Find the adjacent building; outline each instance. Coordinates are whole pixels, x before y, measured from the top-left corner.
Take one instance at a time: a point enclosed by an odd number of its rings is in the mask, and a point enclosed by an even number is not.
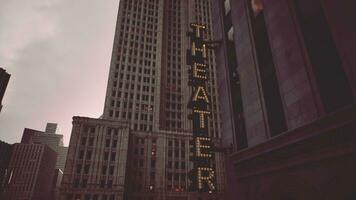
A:
[[[2,104],[2,100],[4,96],[10,77],[10,73],[9,75],[4,69],[0,68],[0,112],[3,106]]]
[[[56,165],[56,169],[61,169],[59,170],[64,171],[65,164],[68,147],[64,147],[63,140],[63,135],[57,134],[58,132],[58,125],[53,123],[47,123],[45,131],[40,131],[27,128],[25,128],[23,134],[22,138],[21,143],[32,144],[32,143],[37,144],[46,144],[56,152],[58,156]]]
[[[5,187],[7,183],[7,179],[6,179],[8,172],[9,163],[11,158],[12,150],[12,145],[9,144],[2,141],[0,141],[0,197],[1,197]]]
[[[129,135],[129,127],[127,122],[122,122],[115,120],[96,119],[81,117],[73,117],[73,125],[66,164],[61,185],[60,194],[60,200],[77,200],[81,199],[88,200],[122,200],[124,196],[125,183],[126,165],[128,151]]]
[[[18,143],[13,145],[13,151],[8,169],[7,182],[2,198],[8,200],[17,200],[21,199],[32,200],[46,200],[51,199],[52,183],[54,175],[54,171],[57,156],[56,152],[46,145],[44,144],[20,144]]]
[[[214,39],[220,43],[215,49],[222,120],[223,146],[229,149],[226,168],[228,180],[227,199],[255,200],[260,199],[324,199],[335,199],[346,200],[355,198],[356,162],[356,135],[354,134],[356,126],[356,57],[356,29],[352,25],[356,18],[355,1],[343,0],[336,1],[302,0],[289,1],[279,0],[270,1],[256,0],[213,0]]]

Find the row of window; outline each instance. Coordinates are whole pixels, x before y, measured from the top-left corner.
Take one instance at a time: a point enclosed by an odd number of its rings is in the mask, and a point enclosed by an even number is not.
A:
[[[187,181],[186,180],[186,173],[167,173],[167,176],[166,176],[169,181],[175,180],[173,181],[179,181],[179,179],[183,182]]]
[[[109,195],[105,194],[100,195],[98,194],[87,194],[83,195],[79,194],[77,194],[74,196],[74,200],[81,200],[83,196],[84,200],[116,200],[116,195],[114,194]],[[73,200],[73,199],[72,195],[69,195],[65,198],[68,200]]]
[[[167,164],[167,168],[169,169],[173,169],[173,162],[174,164],[174,169],[186,169],[186,164],[185,162],[181,162],[175,161],[177,162],[168,161]],[[183,154],[182,155],[183,157]]]

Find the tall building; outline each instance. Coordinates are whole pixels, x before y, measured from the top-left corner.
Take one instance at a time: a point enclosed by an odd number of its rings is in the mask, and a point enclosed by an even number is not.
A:
[[[13,151],[9,165],[9,171],[7,179],[8,180],[3,194],[2,199],[11,200],[27,199],[28,200],[46,200],[51,199],[52,183],[54,175],[54,170],[56,162],[56,152],[44,144],[13,144]]]
[[[5,187],[7,183],[6,176],[7,178],[9,163],[11,158],[12,150],[12,145],[6,143],[2,141],[0,141],[0,197],[1,197]]]
[[[192,111],[188,108],[188,104],[191,100],[192,90],[189,85],[189,76],[186,53],[192,46],[187,33],[191,32],[190,23],[206,24],[207,30],[205,34],[205,40],[212,40],[213,36],[212,31],[211,0],[178,1],[172,0],[121,0],[119,8],[105,103],[103,115],[98,119],[94,119],[74,117],[72,133],[67,160],[60,192],[61,199],[86,199],[113,200],[117,199],[144,200],[222,199],[225,176],[223,168],[224,162],[222,153],[214,152],[214,162],[209,163],[216,173],[214,179],[216,187],[214,192],[198,192],[189,190],[191,182],[188,178],[193,166],[192,158],[194,142],[193,138],[192,121],[188,117]],[[213,138],[216,147],[220,145],[221,137],[218,98],[218,93],[216,89],[216,69],[214,51],[207,50],[207,59],[205,63],[208,69],[209,81],[206,88],[210,98],[211,112],[208,135]],[[107,161],[112,152],[114,156],[112,161]],[[88,151],[90,156],[86,158]],[[110,145],[114,142],[115,146]]]
[[[2,104],[2,100],[4,96],[10,77],[10,73],[9,75],[4,69],[0,68],[0,112],[3,106]]]
[[[37,144],[45,144],[47,145],[55,151],[56,151],[58,156],[56,165],[56,169],[64,170],[66,159],[68,148],[69,147],[64,147],[63,140],[63,135],[57,134],[55,134],[57,129],[57,124],[49,123],[48,123],[46,127],[46,131],[41,131],[25,128],[23,134],[22,138],[21,143],[32,144],[32,143]]]
[[[356,83],[355,79],[356,51],[355,28],[350,28],[356,19],[355,2],[348,0],[331,1],[309,0],[286,1],[282,0],[267,1],[259,0],[213,0],[214,38],[220,42],[216,49],[216,55],[222,119],[223,145],[231,148],[226,164],[227,174],[227,199],[255,200],[262,199],[338,199],[346,200],[355,198],[356,163],[355,156],[356,135],[354,133],[356,126]]]
[[[80,117],[73,117],[73,127],[69,147],[66,165],[64,172],[60,190],[60,200],[118,200],[122,200],[124,195],[127,153],[128,153],[129,128],[127,123],[118,121],[100,119],[96,119]]]
[[[188,173],[192,168],[190,157],[191,146],[189,142],[192,138],[192,122],[188,117],[191,112],[187,106],[190,100],[192,91],[188,85],[189,79],[186,51],[192,47],[187,33],[190,32],[190,23],[198,23],[207,25],[206,40],[213,40],[211,12],[212,4],[210,0],[179,1],[171,0],[151,0],[147,1],[129,0],[121,0],[119,8],[108,83],[103,118],[113,120],[124,120],[129,122],[130,129],[132,130],[129,148],[130,152],[128,163],[126,195],[127,199],[188,199],[199,193],[189,193],[188,188],[190,183],[188,179]],[[210,81],[207,88],[211,101],[211,116],[209,126],[209,135],[214,138],[215,144],[219,145],[221,136],[216,75],[215,57],[213,50],[208,50],[208,59],[206,63],[208,67]],[[223,162],[221,153],[215,153],[215,164],[218,189],[216,194],[208,194],[213,198],[224,190],[224,173],[222,169]]]

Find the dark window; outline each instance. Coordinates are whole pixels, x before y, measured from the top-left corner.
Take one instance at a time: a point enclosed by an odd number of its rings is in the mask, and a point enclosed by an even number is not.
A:
[[[104,160],[107,161],[109,156],[109,153],[108,152],[104,152]]]
[[[94,142],[94,138],[92,137],[90,138],[89,139],[89,146],[93,146]]]
[[[84,168],[84,174],[89,174],[90,165],[88,164],[86,164]]]
[[[87,184],[87,179],[83,179],[82,182],[82,188],[86,188]]]
[[[110,147],[110,139],[106,139],[106,143],[105,147]]]
[[[112,147],[115,148],[117,147],[117,140],[113,140],[113,142]]]
[[[79,159],[83,159],[84,157],[84,151],[82,149],[79,153]]]
[[[102,168],[102,175],[105,175],[107,170],[107,166],[104,165]]]
[[[111,158],[110,159],[111,161],[115,161],[116,153],[114,152],[111,153]]]
[[[91,151],[87,151],[86,156],[86,160],[90,160],[92,155],[92,152]]]
[[[83,165],[79,164],[78,163],[76,173],[79,174],[81,173],[82,166]]]
[[[81,141],[81,145],[85,146],[86,144],[86,137],[83,137]]]
[[[114,166],[110,166],[109,173],[109,175],[113,175],[114,173]]]

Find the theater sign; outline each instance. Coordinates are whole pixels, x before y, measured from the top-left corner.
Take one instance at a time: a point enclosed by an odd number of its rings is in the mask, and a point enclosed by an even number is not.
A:
[[[193,157],[191,157],[194,164],[194,169],[190,172],[189,177],[191,181],[190,191],[207,192],[212,192],[216,190],[215,177],[215,171],[213,163],[214,156],[212,152],[212,140],[209,135],[209,123],[208,123],[210,116],[210,102],[209,95],[206,88],[206,84],[209,78],[208,67],[205,63],[207,59],[207,45],[203,38],[206,31],[206,26],[199,24],[191,24],[190,26],[193,31],[189,33],[190,39],[191,47],[187,52],[187,63],[190,67],[189,85],[192,87],[192,93],[191,100],[188,107],[192,110],[190,117],[193,123],[193,138],[194,142],[193,149]]]

